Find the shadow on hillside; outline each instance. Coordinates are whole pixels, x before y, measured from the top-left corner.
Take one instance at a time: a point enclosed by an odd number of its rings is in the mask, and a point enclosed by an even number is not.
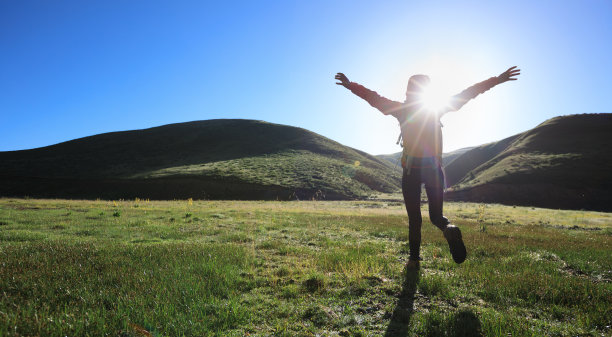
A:
[[[405,276],[400,295],[398,297],[398,303],[391,317],[391,320],[385,334],[386,337],[399,336],[408,336],[410,319],[414,311],[414,299],[420,275],[420,270],[411,270],[406,268],[404,272]]]
[[[398,297],[398,302],[384,336],[387,337],[395,337],[408,336],[411,328],[410,321],[415,310],[414,305],[415,296],[420,277],[420,271],[404,269],[405,276],[401,292]],[[483,336],[482,328],[479,318],[470,309],[463,309],[452,314],[438,324],[430,325],[426,323],[427,336],[448,336],[457,337],[462,336],[466,337],[475,336]],[[412,328],[415,328],[413,323]]]

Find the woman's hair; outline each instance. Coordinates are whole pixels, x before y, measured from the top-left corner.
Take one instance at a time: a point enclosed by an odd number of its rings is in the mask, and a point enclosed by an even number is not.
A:
[[[420,75],[415,75],[411,76],[408,82],[406,93],[407,95],[412,94],[419,93],[421,92],[423,87],[427,86],[430,82],[430,80],[429,76],[418,74]]]

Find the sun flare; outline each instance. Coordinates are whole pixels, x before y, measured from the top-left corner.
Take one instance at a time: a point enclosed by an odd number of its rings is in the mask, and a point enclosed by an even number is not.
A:
[[[427,87],[423,88],[423,92],[421,94],[421,100],[425,109],[429,111],[438,111],[442,110],[448,106],[450,102],[450,97],[447,92],[447,91],[440,87],[435,85],[428,85]]]

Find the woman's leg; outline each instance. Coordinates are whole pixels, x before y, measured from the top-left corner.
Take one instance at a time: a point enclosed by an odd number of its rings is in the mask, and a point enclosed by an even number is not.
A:
[[[465,260],[467,253],[462,239],[462,235],[459,228],[449,223],[448,219],[443,216],[443,199],[444,179],[443,170],[439,167],[424,170],[423,177],[428,197],[430,218],[431,222],[443,231],[444,236],[449,244],[449,248],[453,258],[456,263],[461,263]]]
[[[409,238],[410,260],[420,261],[421,226],[422,220],[420,207],[421,191],[421,173],[419,168],[412,168],[409,175],[405,169],[404,170],[402,178],[402,190],[406,208],[409,219]]]
[[[431,168],[423,169],[422,177],[425,184],[425,189],[427,194],[429,207],[429,213],[431,222],[440,229],[444,230],[449,223],[449,220],[443,216],[443,196],[445,183],[444,182],[444,175],[442,170],[439,166],[435,168]]]

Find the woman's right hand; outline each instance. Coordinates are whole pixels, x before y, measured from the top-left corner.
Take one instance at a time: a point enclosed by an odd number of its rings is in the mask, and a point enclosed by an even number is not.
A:
[[[341,81],[336,83],[337,85],[341,85],[347,88],[350,83],[349,79],[342,73],[337,73],[335,77],[336,80]]]

